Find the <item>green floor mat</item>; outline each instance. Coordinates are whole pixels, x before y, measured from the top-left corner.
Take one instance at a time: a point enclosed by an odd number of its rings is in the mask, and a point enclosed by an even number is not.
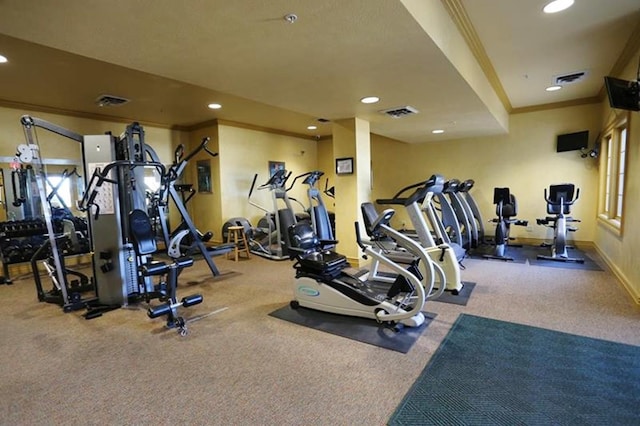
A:
[[[461,314],[441,345],[402,401],[389,421],[390,425],[636,425],[640,417],[640,347],[611,342],[475,316]]]

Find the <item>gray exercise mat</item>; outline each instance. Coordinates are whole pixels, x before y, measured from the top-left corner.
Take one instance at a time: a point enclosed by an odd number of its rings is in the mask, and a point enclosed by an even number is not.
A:
[[[436,316],[435,313],[424,312],[426,322],[419,327],[402,327],[399,332],[386,325],[377,323],[375,320],[329,313],[301,307],[297,309],[292,308],[288,304],[268,315],[297,324],[351,339],[383,348],[405,353],[409,351],[415,342]]]

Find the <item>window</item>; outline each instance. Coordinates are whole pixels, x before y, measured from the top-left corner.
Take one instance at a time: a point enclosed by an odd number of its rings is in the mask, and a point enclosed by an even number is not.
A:
[[[606,130],[601,140],[601,152],[605,154],[601,157],[600,164],[601,169],[600,180],[599,213],[598,218],[621,234],[622,230],[624,199],[626,160],[626,155],[628,135],[628,118],[617,121]]]
[[[65,207],[69,208],[72,206],[71,195],[71,186],[68,178],[57,175],[51,175],[47,177],[46,188],[47,196],[51,195],[55,187],[55,195],[51,199],[52,205],[56,207]]]

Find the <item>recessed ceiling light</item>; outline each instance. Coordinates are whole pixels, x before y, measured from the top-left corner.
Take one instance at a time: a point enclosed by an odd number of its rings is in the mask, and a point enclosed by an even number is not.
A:
[[[444,130],[440,129],[439,129],[432,130],[432,133],[435,134],[440,134],[444,133]]]
[[[318,127],[314,125],[311,125],[307,126],[307,129],[310,130],[316,130],[317,128]]]
[[[550,86],[545,89],[545,90],[549,92],[557,91],[563,88],[561,87],[563,86],[556,85],[554,86]]]
[[[0,56],[0,63],[4,63],[8,62],[8,60],[5,56],[1,55]]]
[[[570,7],[574,4],[574,0],[554,0],[549,3],[543,8],[543,12],[548,14],[555,13],[562,11]]]
[[[208,105],[208,108],[213,109],[218,109],[222,108],[222,105],[217,103],[212,103]]]
[[[378,97],[374,96],[369,96],[367,97],[363,97],[360,101],[365,104],[371,104],[376,103],[380,100]]]

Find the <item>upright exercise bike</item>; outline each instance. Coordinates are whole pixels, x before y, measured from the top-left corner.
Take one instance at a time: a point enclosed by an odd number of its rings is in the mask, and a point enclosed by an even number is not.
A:
[[[536,258],[556,261],[584,263],[584,259],[571,257],[568,254],[567,249],[573,247],[566,245],[567,232],[574,232],[578,229],[566,224],[581,221],[570,216],[564,216],[571,213],[571,207],[579,197],[579,189],[576,189],[574,184],[558,184],[549,186],[549,197],[547,197],[547,190],[544,191],[544,197],[547,204],[547,213],[553,215],[542,219],[537,219],[537,224],[546,226],[554,229],[554,240],[552,244],[544,244],[551,247],[551,255],[538,255]]]

